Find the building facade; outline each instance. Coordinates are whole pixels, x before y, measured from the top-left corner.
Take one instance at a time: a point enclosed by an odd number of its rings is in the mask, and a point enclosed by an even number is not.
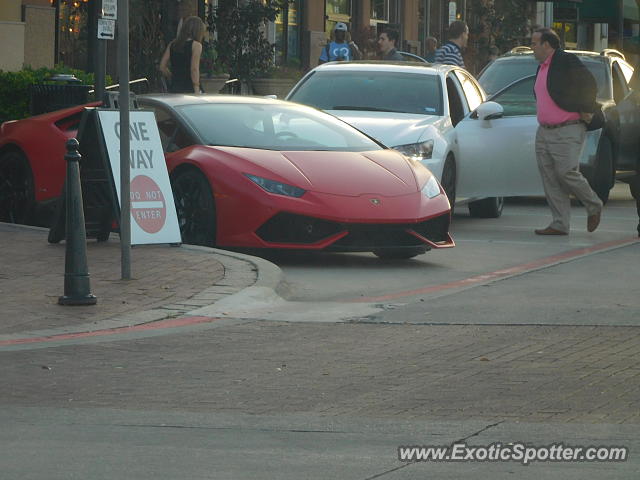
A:
[[[469,22],[472,32],[467,54],[472,71],[482,64],[482,54],[491,44],[492,38],[484,38],[486,30],[478,13],[492,8],[498,11],[510,2],[504,0],[290,0],[275,22],[265,28],[265,34],[276,46],[276,60],[279,65],[286,65],[306,70],[316,65],[323,47],[330,38],[330,33],[337,22],[346,22],[353,39],[368,58],[377,58],[376,38],[385,29],[394,28],[400,32],[399,49],[420,55],[425,54],[425,39],[433,35],[441,43],[446,40],[446,28],[452,20],[460,19]],[[0,5],[0,41],[3,46],[0,56],[0,70],[20,70],[24,65],[52,67],[58,61],[72,67],[92,71],[92,53],[96,44],[95,23],[102,0],[1,0]],[[596,50],[614,47],[635,55],[639,50],[640,14],[637,0],[576,0],[550,1],[520,0],[526,7],[519,17],[529,30],[536,25],[552,26],[557,29],[568,47]],[[160,25],[158,43],[165,44],[174,37],[180,19],[192,14],[205,17],[208,8],[214,7],[218,0],[129,0],[139,11],[152,4],[148,12]],[[115,55],[116,42],[108,42],[108,74],[117,79]],[[515,43],[527,42],[526,38],[512,38]]]
[[[29,65],[34,68],[43,67],[52,67],[54,63],[56,46],[54,40],[56,36],[56,12],[49,0],[1,0],[0,5],[0,44],[2,48],[0,55],[0,70],[13,71],[22,69],[24,65]]]

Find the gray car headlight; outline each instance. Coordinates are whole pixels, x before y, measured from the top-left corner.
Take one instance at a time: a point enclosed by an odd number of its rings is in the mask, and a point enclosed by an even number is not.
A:
[[[433,198],[439,195],[441,192],[440,186],[434,176],[431,176],[421,190],[422,193],[429,198]]]
[[[434,145],[433,139],[418,143],[403,145],[395,146],[393,148],[409,158],[416,160],[423,160],[432,158],[433,151]]]
[[[298,187],[283,183],[249,174],[245,174],[248,178],[266,191],[270,193],[292,197],[299,198],[307,191]]]

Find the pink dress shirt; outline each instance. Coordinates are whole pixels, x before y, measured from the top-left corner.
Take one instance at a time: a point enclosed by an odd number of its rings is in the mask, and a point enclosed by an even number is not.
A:
[[[580,114],[577,112],[568,112],[560,108],[552,99],[547,89],[547,79],[549,68],[554,52],[541,64],[534,88],[536,94],[537,112],[537,117],[539,124],[548,125],[555,125],[570,121],[580,120]]]

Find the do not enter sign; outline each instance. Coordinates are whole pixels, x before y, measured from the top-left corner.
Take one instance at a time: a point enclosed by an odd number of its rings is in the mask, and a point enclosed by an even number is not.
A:
[[[137,175],[131,182],[130,192],[131,198],[131,214],[136,223],[147,233],[158,233],[163,227],[167,217],[166,203],[162,191],[153,179],[145,175]]]
[[[134,110],[130,112],[129,130],[130,134],[130,193],[131,245],[167,243],[181,243],[181,238],[179,225],[163,150],[154,113],[150,111]],[[99,125],[104,141],[104,147],[107,151],[113,179],[120,179],[120,120],[118,110],[98,110]],[[118,201],[120,201],[120,181],[114,182]]]

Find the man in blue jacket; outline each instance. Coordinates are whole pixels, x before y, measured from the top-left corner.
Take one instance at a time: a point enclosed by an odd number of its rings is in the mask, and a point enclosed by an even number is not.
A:
[[[597,85],[593,76],[576,55],[560,50],[560,39],[554,31],[548,28],[540,28],[533,33],[531,46],[535,57],[540,63],[537,73],[534,90],[536,96],[538,127],[535,146],[536,155],[547,201],[552,213],[552,221],[548,227],[535,230],[536,235],[568,235],[570,227],[570,193],[583,203],[587,211],[587,230],[592,233],[599,225],[603,204],[579,171],[579,159],[586,133],[586,124],[590,123],[598,106],[596,102]]]

